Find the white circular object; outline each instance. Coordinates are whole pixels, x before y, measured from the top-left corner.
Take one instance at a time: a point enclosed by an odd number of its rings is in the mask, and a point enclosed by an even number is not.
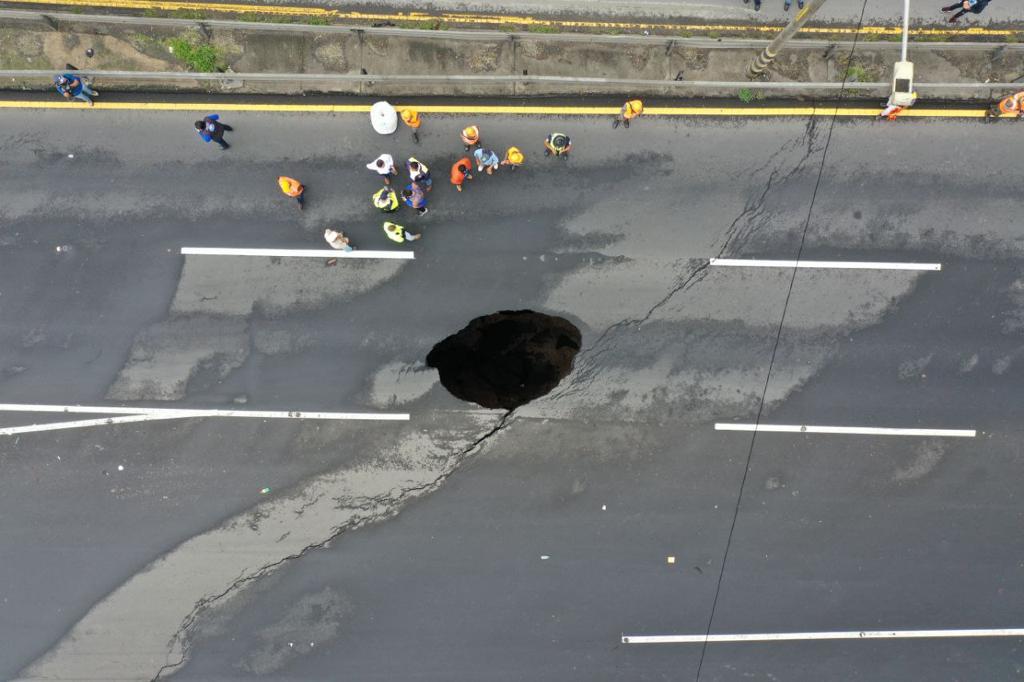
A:
[[[394,107],[384,100],[373,104],[370,113],[371,123],[375,131],[380,134],[385,135],[393,134],[397,130],[398,122],[398,114]]]

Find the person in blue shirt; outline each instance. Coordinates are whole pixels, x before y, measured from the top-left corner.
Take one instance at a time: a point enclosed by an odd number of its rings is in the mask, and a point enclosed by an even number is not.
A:
[[[210,114],[201,121],[196,121],[194,125],[197,133],[202,140],[207,143],[214,141],[224,150],[228,149],[230,146],[223,138],[224,131],[233,131],[232,127],[219,121],[219,114]]]
[[[962,16],[967,13],[971,13],[980,14],[987,6],[990,0],[963,0],[942,8],[942,11],[946,12],[957,11],[947,21],[950,23],[954,23]]]
[[[500,159],[494,151],[480,147],[476,149],[473,154],[477,164],[477,171],[482,173],[485,169],[489,176],[500,166]]]
[[[90,96],[97,96],[100,94],[94,90],[78,75],[67,73],[53,76],[53,79],[56,90],[66,99],[70,99],[74,98],[86,102],[89,106],[93,106],[93,102]]]

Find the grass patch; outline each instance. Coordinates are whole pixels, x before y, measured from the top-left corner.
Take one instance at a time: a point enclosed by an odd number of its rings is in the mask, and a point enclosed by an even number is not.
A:
[[[748,88],[742,88],[738,94],[739,99],[744,103],[748,104],[755,101],[763,101],[765,98],[764,90]]]
[[[170,12],[169,16],[173,18],[195,20],[204,20],[208,18],[205,13],[197,10],[187,9],[177,9]]]
[[[844,77],[844,80],[851,82],[870,82],[868,70],[858,64],[850,64],[846,69]]]
[[[543,24],[528,24],[525,28],[526,31],[531,33],[548,34],[560,33],[560,29],[556,26]]]
[[[167,44],[174,56],[186,65],[190,71],[209,73],[223,71],[225,67],[223,57],[219,50],[212,44],[200,41],[196,35],[185,34],[168,40]]]

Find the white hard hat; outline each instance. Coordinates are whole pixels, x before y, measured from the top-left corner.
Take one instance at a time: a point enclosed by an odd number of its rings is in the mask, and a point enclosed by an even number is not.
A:
[[[385,101],[380,101],[372,104],[370,115],[372,126],[377,133],[384,135],[392,134],[396,131],[398,124],[398,115],[394,107]]]

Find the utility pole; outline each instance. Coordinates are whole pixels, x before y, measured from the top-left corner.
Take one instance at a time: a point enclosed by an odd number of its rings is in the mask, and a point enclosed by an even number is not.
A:
[[[796,34],[824,3],[826,0],[810,0],[803,9],[799,10],[782,32],[776,36],[760,55],[753,60],[748,67],[748,78],[753,79],[760,77],[769,67],[785,43]]]

